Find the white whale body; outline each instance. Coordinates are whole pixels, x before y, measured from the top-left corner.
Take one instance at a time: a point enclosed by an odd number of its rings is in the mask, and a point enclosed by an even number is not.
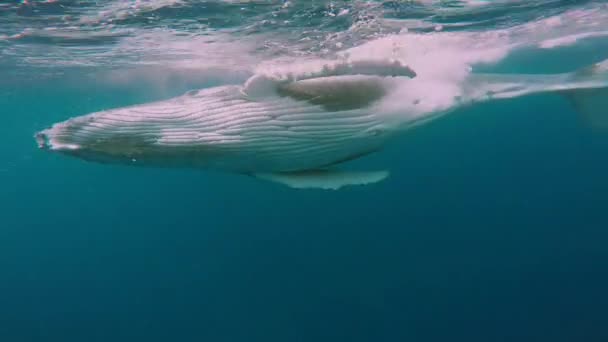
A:
[[[425,123],[462,107],[489,100],[516,97],[541,92],[558,92],[569,97],[583,114],[593,116],[603,115],[608,101],[608,60],[567,74],[543,75],[507,75],[466,73],[461,77],[440,77],[436,75],[419,75],[407,66],[395,61],[362,60],[331,63],[309,73],[272,75],[262,74],[253,75],[243,86],[231,85],[195,90],[173,99],[98,112],[70,119],[37,133],[35,137],[41,148],[93,161],[144,166],[201,168],[251,175],[297,188],[337,189],[347,185],[375,183],[387,177],[388,171],[348,171],[339,169],[340,164],[378,151],[393,137],[412,127]]]

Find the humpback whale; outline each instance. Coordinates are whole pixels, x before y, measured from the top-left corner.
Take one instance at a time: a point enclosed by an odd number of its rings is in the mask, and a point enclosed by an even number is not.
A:
[[[368,60],[328,62],[310,72],[276,74],[264,73],[253,74],[243,85],[225,85],[191,91],[171,99],[102,111],[72,118],[34,134],[40,148],[92,161],[154,167],[178,167],[210,169],[247,175],[297,188],[338,189],[348,185],[361,185],[379,182],[389,175],[388,171],[353,171],[345,169],[342,164],[378,151],[394,137],[413,127],[424,124],[464,106],[471,106],[481,102],[523,96],[535,93],[554,92],[567,96],[582,114],[593,116],[603,115],[608,101],[608,60],[568,73],[541,75],[464,73],[458,77],[444,77],[420,74],[397,60]]]

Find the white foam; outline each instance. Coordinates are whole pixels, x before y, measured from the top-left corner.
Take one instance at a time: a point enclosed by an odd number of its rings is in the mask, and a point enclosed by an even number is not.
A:
[[[413,81],[403,80],[394,83],[392,92],[376,107],[378,111],[408,116],[413,120],[429,114],[443,111],[453,107],[458,98],[463,95],[463,82],[475,67],[481,64],[494,64],[499,62],[515,50],[522,48],[540,47],[545,48],[576,42],[580,39],[605,35],[607,31],[596,30],[602,26],[608,26],[608,15],[600,10],[603,6],[591,6],[584,9],[573,10],[538,21],[509,28],[478,32],[464,31],[456,32],[438,31],[426,33],[417,33],[407,30],[368,41],[355,47],[343,50],[337,54],[337,60],[333,62],[373,59],[380,60],[396,60],[414,70],[416,77]],[[310,57],[296,59],[284,57],[265,61],[257,67],[256,72],[273,75],[279,78],[298,78],[326,68],[332,61]],[[561,36],[567,33],[572,35]]]
[[[350,29],[327,36],[324,41],[302,38],[296,41],[290,33],[250,34],[244,37],[229,31],[210,31],[203,28],[195,33],[172,28],[135,28],[128,32],[118,31],[109,24],[98,31],[101,39],[112,36],[117,42],[109,47],[90,46],[68,49],[52,46],[44,46],[49,53],[21,53],[29,57],[21,61],[43,65],[105,66],[110,65],[144,66],[150,82],[165,82],[169,70],[176,75],[190,74],[202,77],[208,76],[227,81],[255,72],[276,75],[304,75],[321,69],[324,65],[342,60],[389,59],[396,60],[412,68],[420,81],[419,87],[408,91],[433,93],[437,107],[446,106],[446,99],[457,94],[457,86],[477,65],[497,63],[518,48],[529,47],[546,49],[571,45],[588,38],[608,36],[608,4],[592,4],[521,25],[502,29],[487,29],[483,31],[450,30],[455,24],[445,24],[441,31],[433,31],[434,23],[424,20],[415,21],[410,20],[380,19],[354,21]],[[150,0],[131,3],[112,3],[102,8],[99,14],[82,19],[107,24],[116,19],[168,6],[179,6],[183,0]],[[326,53],[322,59],[311,44],[339,49],[336,53]],[[75,39],[73,31],[43,32],[47,36]],[[466,8],[488,7],[490,1],[462,1]],[[143,74],[110,74],[115,82],[125,82],[126,77],[139,77]],[[364,14],[378,9],[366,2],[354,6]],[[272,51],[267,46],[281,46],[279,57],[268,58]],[[393,34],[372,35],[378,27],[386,28]],[[429,5],[440,5],[441,1],[423,1]],[[414,32],[419,29],[431,32],[425,33]],[[16,44],[9,49],[21,49]],[[285,51],[293,52],[290,56]]]

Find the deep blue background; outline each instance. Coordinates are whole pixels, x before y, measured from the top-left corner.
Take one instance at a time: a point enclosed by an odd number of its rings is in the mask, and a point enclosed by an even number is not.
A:
[[[592,129],[556,94],[486,104],[452,115],[408,133],[379,154],[353,164],[353,168],[389,168],[393,174],[388,181],[372,186],[348,188],[339,192],[299,191],[245,177],[188,170],[156,170],[92,164],[36,150],[33,133],[57,121],[100,109],[155,99],[158,95],[142,87],[126,90],[99,86],[43,82],[0,89],[0,107],[3,113],[0,181],[0,341],[264,341],[608,341],[608,133]]]

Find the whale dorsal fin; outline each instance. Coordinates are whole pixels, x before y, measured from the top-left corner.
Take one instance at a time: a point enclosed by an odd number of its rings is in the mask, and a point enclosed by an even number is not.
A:
[[[304,171],[279,173],[261,173],[255,174],[255,177],[289,186],[289,187],[299,189],[314,189],[337,190],[345,186],[354,185],[366,185],[376,183],[381,181],[388,177],[388,171],[351,171],[329,170],[308,170]]]

